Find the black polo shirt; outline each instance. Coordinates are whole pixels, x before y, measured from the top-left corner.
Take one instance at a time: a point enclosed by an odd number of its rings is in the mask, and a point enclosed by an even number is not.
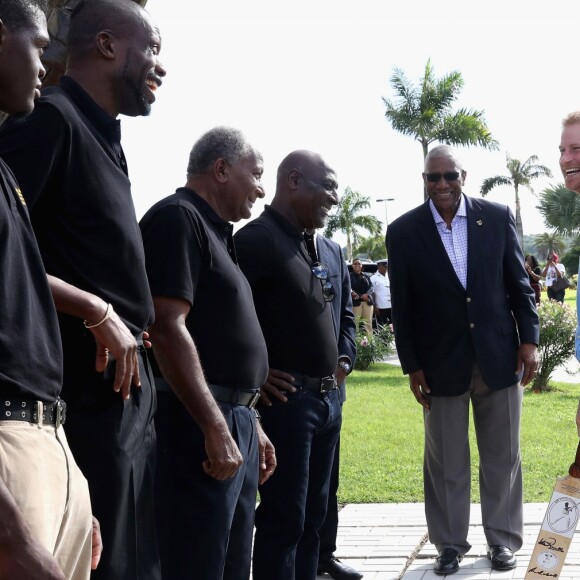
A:
[[[265,382],[268,372],[268,363],[266,346],[255,311],[250,287],[238,265],[233,245],[232,226],[221,219],[207,203],[193,191],[187,188],[179,188],[175,194],[157,203],[145,214],[140,223],[145,248],[147,269],[152,295],[183,298],[192,305],[185,324],[195,342],[206,378],[208,382],[233,388],[256,390]]]
[[[0,159],[0,280],[0,301],[2,313],[0,317],[0,395],[3,399],[20,397],[54,403],[60,392],[62,383],[62,352],[56,313],[40,255],[22,196],[8,167]]]
[[[32,222],[47,272],[56,276],[111,303],[118,314],[136,336],[152,322],[153,308],[147,282],[142,244],[132,198],[125,160],[120,143],[120,123],[105,113],[77,83],[68,77],[62,77],[59,86],[45,88],[32,113],[24,118],[6,121],[0,132],[0,154],[15,173],[30,210]],[[72,333],[71,344],[76,345],[74,335],[83,331],[82,322],[61,316],[63,339],[67,350],[65,334]]]
[[[302,232],[297,229],[285,218],[267,205],[265,211],[257,218],[240,229],[234,237],[240,265],[252,288],[255,306],[267,344],[270,364],[273,368],[298,372],[314,377],[325,377],[335,372],[338,358],[337,342],[332,317],[331,307],[324,301],[320,280],[313,275]]]

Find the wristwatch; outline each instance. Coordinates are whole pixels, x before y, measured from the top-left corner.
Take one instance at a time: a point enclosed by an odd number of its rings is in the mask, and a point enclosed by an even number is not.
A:
[[[351,364],[348,362],[344,360],[338,362],[338,366],[348,375],[351,372],[352,368]]]

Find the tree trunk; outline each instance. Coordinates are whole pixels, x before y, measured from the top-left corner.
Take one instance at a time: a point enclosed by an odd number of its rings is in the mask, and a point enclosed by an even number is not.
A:
[[[524,251],[523,240],[523,226],[521,217],[520,200],[518,192],[518,188],[519,187],[515,186],[515,194],[516,198],[515,207],[515,218],[517,235],[519,240],[522,251]]]
[[[428,153],[428,143],[422,140],[421,145],[422,143],[423,155],[423,160],[424,162]],[[425,202],[428,198],[428,196],[427,191],[425,185],[423,186],[424,200]]]
[[[352,245],[351,240],[350,231],[346,231],[347,237],[347,244],[346,242],[347,256],[348,260],[352,262],[353,255],[352,254]]]

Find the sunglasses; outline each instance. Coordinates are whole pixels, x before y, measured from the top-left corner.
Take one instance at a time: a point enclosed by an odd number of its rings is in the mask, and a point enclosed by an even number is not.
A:
[[[323,297],[325,302],[330,302],[334,300],[336,294],[333,286],[329,279],[329,275],[327,270],[325,266],[319,262],[315,262],[311,267],[311,270],[315,277],[320,281],[322,289]]]
[[[456,181],[460,178],[460,173],[456,172],[449,172],[444,174],[436,173],[425,173],[425,177],[428,182],[434,183],[438,183],[442,177],[446,182]]]

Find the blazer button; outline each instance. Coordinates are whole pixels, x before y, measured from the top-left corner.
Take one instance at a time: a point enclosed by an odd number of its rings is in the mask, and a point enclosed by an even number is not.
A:
[[[467,297],[466,302],[469,303],[472,301],[470,297]]]
[[[475,328],[475,324],[474,323],[470,323],[469,326],[471,329]]]

